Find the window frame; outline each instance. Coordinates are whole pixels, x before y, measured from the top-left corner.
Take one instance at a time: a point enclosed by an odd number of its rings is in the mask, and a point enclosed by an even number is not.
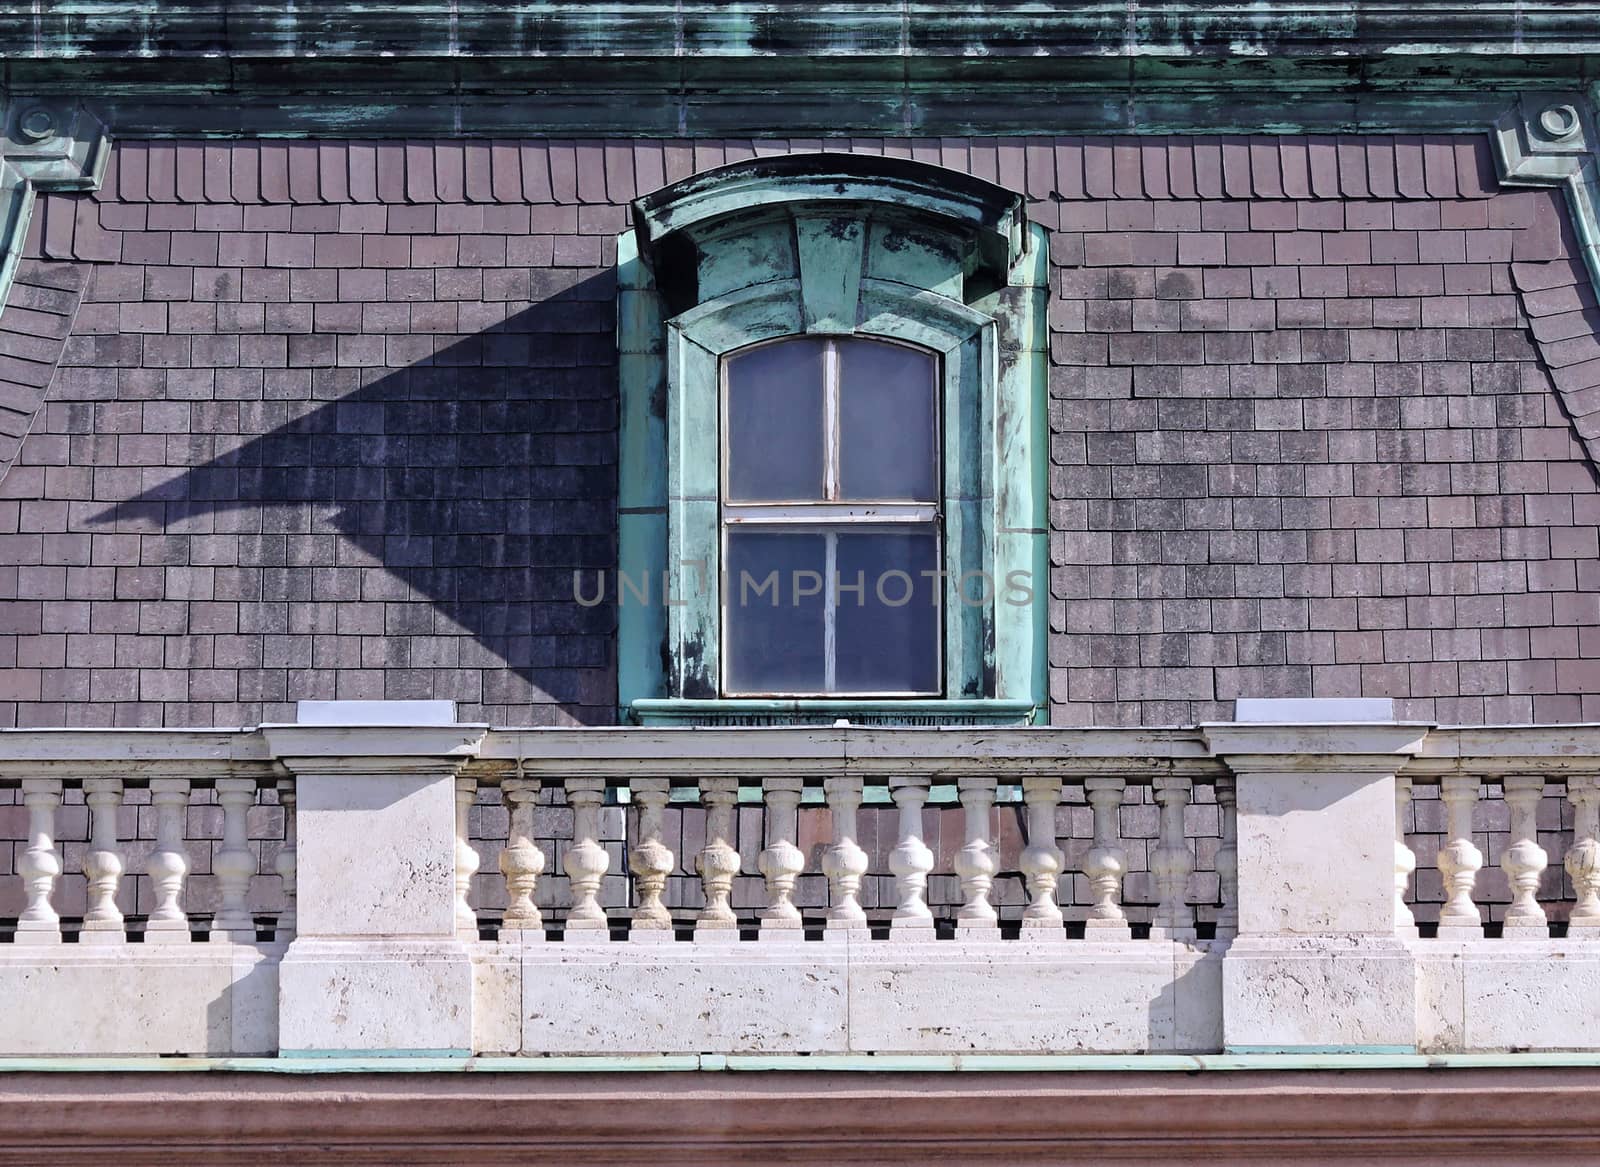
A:
[[[819,155],[756,160],[697,176],[634,203],[636,228],[619,239],[619,354],[622,395],[619,573],[660,584],[647,604],[625,597],[618,605],[619,716],[643,724],[832,722],[1014,724],[1038,720],[1046,706],[1044,637],[1047,576],[1044,462],[1047,452],[1044,399],[1047,241],[1022,218],[1020,197],[978,179],[907,160],[867,156]],[[942,556],[999,584],[984,604],[959,604],[946,582],[942,696],[721,697],[721,581],[710,574],[722,561],[722,358],[756,342],[818,334],[855,335],[909,344],[936,353],[941,373]],[[757,254],[760,231],[776,221],[792,233],[797,271]],[[1010,572],[1021,571],[1029,586],[1021,603],[998,602]],[[911,236],[933,240],[932,252],[903,245]]]
[[[734,529],[744,527],[759,532],[818,533],[828,538],[823,587],[825,667],[836,667],[835,627],[839,593],[835,547],[838,535],[852,528],[933,528],[936,562],[948,574],[944,522],[946,465],[944,459],[945,406],[944,363],[938,353],[902,340],[857,331],[825,334],[822,421],[824,428],[823,500],[730,501],[733,451],[730,420],[730,363],[744,354],[765,347],[811,338],[810,334],[780,336],[727,352],[719,360],[719,496],[719,563],[729,563],[728,540]],[[828,498],[827,493],[839,494],[844,440],[840,403],[841,378],[837,340],[858,339],[903,348],[927,357],[934,376],[928,388],[933,399],[934,500]],[[940,589],[935,631],[936,688],[893,690],[746,691],[734,689],[729,680],[732,635],[729,598],[737,588],[743,594],[742,579],[736,586],[724,569],[720,574],[720,616],[718,693],[722,699],[873,700],[939,699],[949,692],[945,643],[948,632],[947,598]]]

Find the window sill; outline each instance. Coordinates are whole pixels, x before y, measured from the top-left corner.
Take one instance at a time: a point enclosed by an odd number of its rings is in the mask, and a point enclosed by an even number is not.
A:
[[[1036,722],[1037,706],[1031,701],[984,699],[948,700],[935,698],[903,700],[869,699],[690,699],[646,698],[633,701],[629,707],[632,722],[645,726],[808,725],[830,725],[841,718],[853,724],[919,726],[942,725],[979,726],[1030,725]]]

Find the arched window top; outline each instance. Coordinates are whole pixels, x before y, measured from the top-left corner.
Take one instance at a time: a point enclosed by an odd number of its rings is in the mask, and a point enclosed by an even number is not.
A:
[[[702,172],[637,199],[632,208],[639,254],[660,273],[685,270],[705,239],[732,222],[776,213],[825,214],[841,208],[856,216],[908,219],[920,222],[964,246],[963,264],[976,287],[1004,287],[1008,272],[1026,251],[1029,237],[1023,199],[1018,194],[970,175],[914,160],[884,156],[828,153],[783,155],[753,159]]]

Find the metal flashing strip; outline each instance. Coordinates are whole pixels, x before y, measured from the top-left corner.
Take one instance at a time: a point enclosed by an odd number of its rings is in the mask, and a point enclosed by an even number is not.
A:
[[[460,1057],[344,1055],[284,1057],[70,1057],[0,1058],[0,1073],[143,1073],[147,1072],[316,1074],[469,1072],[484,1073],[791,1072],[856,1073],[1174,1073],[1217,1072],[1600,1068],[1600,1052],[1393,1053],[1376,1050],[1368,1052],[1225,1053],[1221,1054],[902,1054],[737,1055],[733,1054]]]

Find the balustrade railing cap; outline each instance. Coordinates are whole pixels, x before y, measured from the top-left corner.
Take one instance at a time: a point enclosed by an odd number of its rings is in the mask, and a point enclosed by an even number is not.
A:
[[[262,737],[253,731],[238,729],[192,729],[124,728],[90,729],[31,728],[0,730],[0,766],[15,763],[43,763],[66,766],[82,766],[106,763],[132,767],[175,764],[217,765],[270,762],[272,757]]]
[[[1438,728],[1431,732],[1408,769],[1422,776],[1468,770],[1486,777],[1517,771],[1588,773],[1600,771],[1600,723],[1581,723],[1562,725],[1452,726]]]
[[[900,774],[957,775],[976,771],[1012,776],[1029,771],[1067,775],[1101,772],[1135,775],[1166,768],[1205,775],[1217,767],[1194,729],[1038,727],[960,727],[799,726],[793,727],[615,727],[495,729],[487,735],[479,758],[486,762],[516,762],[525,772],[564,776],[577,766],[584,772],[626,777],[645,771],[676,776],[713,773],[745,776],[860,774],[882,776]]]
[[[1396,768],[1421,750],[1433,724],[1422,722],[1281,724],[1275,723],[1202,723],[1198,728],[1209,750],[1235,770],[1331,772]]]
[[[486,723],[410,726],[380,725],[309,725],[287,724],[263,724],[259,730],[271,754],[293,770],[323,770],[393,772],[397,769],[425,769],[445,765],[459,765],[478,757],[489,727]]]

